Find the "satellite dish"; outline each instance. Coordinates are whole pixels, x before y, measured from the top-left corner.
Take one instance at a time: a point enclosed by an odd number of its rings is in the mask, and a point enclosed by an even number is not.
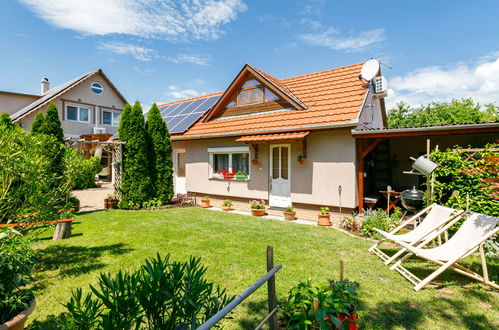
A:
[[[378,73],[380,68],[380,64],[378,60],[376,59],[372,59],[364,63],[364,64],[361,70],[361,75],[360,73],[361,78],[367,81],[370,81],[375,78]]]

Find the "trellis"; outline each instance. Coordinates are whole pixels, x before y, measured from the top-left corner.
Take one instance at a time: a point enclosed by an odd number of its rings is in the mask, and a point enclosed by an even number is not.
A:
[[[87,140],[80,138],[65,138],[65,142],[67,146],[74,148],[81,151],[91,153],[98,145],[102,147],[102,149],[112,154],[113,158],[113,169],[114,173],[113,178],[113,184],[116,196],[119,200],[120,189],[122,182],[122,153],[122,147],[125,142],[113,141]]]

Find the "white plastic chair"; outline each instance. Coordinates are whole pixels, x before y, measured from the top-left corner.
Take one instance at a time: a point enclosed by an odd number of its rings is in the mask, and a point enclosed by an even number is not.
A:
[[[415,285],[414,290],[419,290],[447,269],[450,269],[468,277],[478,280],[498,290],[499,286],[494,282],[489,280],[485,256],[483,249],[483,243],[489,238],[499,232],[499,219],[494,217],[469,211],[468,217],[457,232],[445,243],[434,248],[424,249],[422,248],[432,240],[429,238],[416,247],[406,243],[400,242],[409,252],[390,268],[397,271]],[[437,270],[422,280],[403,267],[402,263],[413,255],[441,265]],[[483,276],[476,273],[457,264],[458,261],[468,256],[477,250],[479,248],[481,259]],[[452,225],[450,223],[438,231],[438,235],[446,230]]]
[[[384,261],[385,265],[389,264],[406,251],[407,249],[403,248],[392,256],[390,257],[379,249],[379,246],[388,240],[390,240],[401,245],[400,242],[402,242],[410,245],[414,245],[430,237],[435,238],[437,230],[445,225],[450,221],[455,224],[459,219],[459,215],[463,214],[464,211],[441,206],[434,203],[416,214],[412,217],[405,221],[400,225],[389,233],[379,229],[373,228],[384,237],[368,249],[378,256]],[[395,234],[410,223],[415,224],[418,219],[425,213],[427,213],[423,221],[411,231],[403,234]]]

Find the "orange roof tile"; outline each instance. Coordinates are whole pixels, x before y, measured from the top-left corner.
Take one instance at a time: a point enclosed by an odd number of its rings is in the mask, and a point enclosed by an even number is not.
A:
[[[365,97],[367,90],[358,78],[363,62],[352,65],[284,79],[277,79],[260,70],[256,70],[277,86],[305,105],[307,109],[266,112],[244,116],[223,118],[218,118],[205,122],[201,120],[194,124],[189,130],[182,134],[173,134],[172,138],[178,140],[189,138],[205,138],[224,135],[242,135],[256,133],[267,133],[275,131],[299,131],[308,130],[313,127],[353,123],[357,118]]]
[[[290,140],[301,139],[307,136],[311,132],[306,131],[302,132],[285,133],[269,134],[249,135],[243,136],[240,138],[236,139],[236,141],[241,142],[263,142],[267,141],[286,140]]]

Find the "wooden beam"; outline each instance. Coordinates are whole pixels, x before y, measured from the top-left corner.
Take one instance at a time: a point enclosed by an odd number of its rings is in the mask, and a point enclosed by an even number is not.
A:
[[[363,208],[364,183],[364,178],[363,174],[364,168],[364,158],[363,154],[364,154],[363,146],[364,140],[362,139],[358,139],[356,140],[357,144],[357,157],[358,161],[357,168],[357,174],[358,196],[358,212],[361,213]]]
[[[499,127],[486,127],[484,128],[471,128],[461,129],[423,130],[412,131],[396,132],[371,133],[369,134],[353,134],[354,138],[358,139],[375,138],[409,137],[416,136],[426,136],[449,135],[471,134],[488,133],[499,133]]]
[[[365,158],[380,142],[384,139],[382,138],[377,138],[363,151],[362,156],[362,158]]]

